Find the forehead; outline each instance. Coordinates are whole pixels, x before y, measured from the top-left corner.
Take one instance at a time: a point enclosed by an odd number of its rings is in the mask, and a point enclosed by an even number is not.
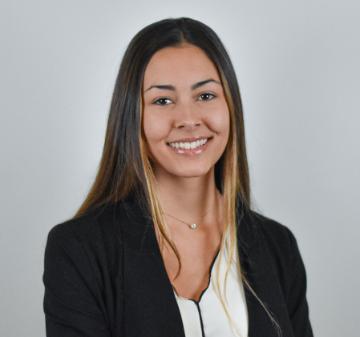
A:
[[[210,77],[219,80],[219,76],[216,67],[202,49],[196,46],[188,44],[186,44],[179,47],[166,47],[157,51],[150,60],[145,70],[144,77],[144,87],[157,83],[161,84],[166,83],[193,84],[194,82],[205,79]]]

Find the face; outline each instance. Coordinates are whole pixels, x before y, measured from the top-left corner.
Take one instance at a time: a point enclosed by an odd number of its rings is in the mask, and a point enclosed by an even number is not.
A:
[[[201,49],[193,45],[184,44],[180,47],[167,47],[155,52],[145,70],[142,93],[143,97],[143,128],[145,139],[156,177],[162,174],[180,177],[198,177],[209,173],[223,153],[229,138],[229,113],[222,85],[216,67]]]

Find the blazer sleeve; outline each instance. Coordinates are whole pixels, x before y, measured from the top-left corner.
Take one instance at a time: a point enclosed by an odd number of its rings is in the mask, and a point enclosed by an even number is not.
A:
[[[45,288],[43,303],[43,307],[45,315],[46,331],[46,337],[110,337],[110,333],[102,310],[99,304],[99,290],[91,266],[90,261],[84,249],[80,240],[61,224],[51,229],[48,234],[45,250],[44,263],[43,281]]]
[[[299,249],[296,238],[292,232],[288,230],[290,241],[292,256],[292,263],[291,265],[292,271],[288,293],[287,302],[289,314],[293,328],[294,334],[297,337],[313,337],[313,333],[309,315],[309,309],[306,296],[307,284],[307,280],[305,267]]]

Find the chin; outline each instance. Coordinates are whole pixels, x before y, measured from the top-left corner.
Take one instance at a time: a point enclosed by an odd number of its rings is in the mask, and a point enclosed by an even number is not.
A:
[[[199,177],[207,175],[211,170],[214,165],[212,163],[205,160],[193,161],[194,162],[189,161],[187,162],[181,163],[167,159],[167,165],[160,164],[158,160],[153,168],[157,175],[167,175],[177,177],[182,177],[186,178]]]
[[[179,169],[172,171],[171,170],[171,174],[175,176],[187,178],[198,177],[204,176],[208,174],[210,170],[210,168],[206,168],[194,167],[192,168],[188,167],[190,168],[179,170]]]

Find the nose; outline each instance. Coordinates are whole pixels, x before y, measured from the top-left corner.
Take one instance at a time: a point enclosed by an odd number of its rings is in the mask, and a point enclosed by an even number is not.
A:
[[[182,104],[177,106],[178,111],[177,111],[176,115],[175,126],[177,128],[188,128],[190,129],[195,128],[201,125],[201,116],[199,112],[200,111],[196,111],[196,107],[194,106],[190,103],[184,103]]]

